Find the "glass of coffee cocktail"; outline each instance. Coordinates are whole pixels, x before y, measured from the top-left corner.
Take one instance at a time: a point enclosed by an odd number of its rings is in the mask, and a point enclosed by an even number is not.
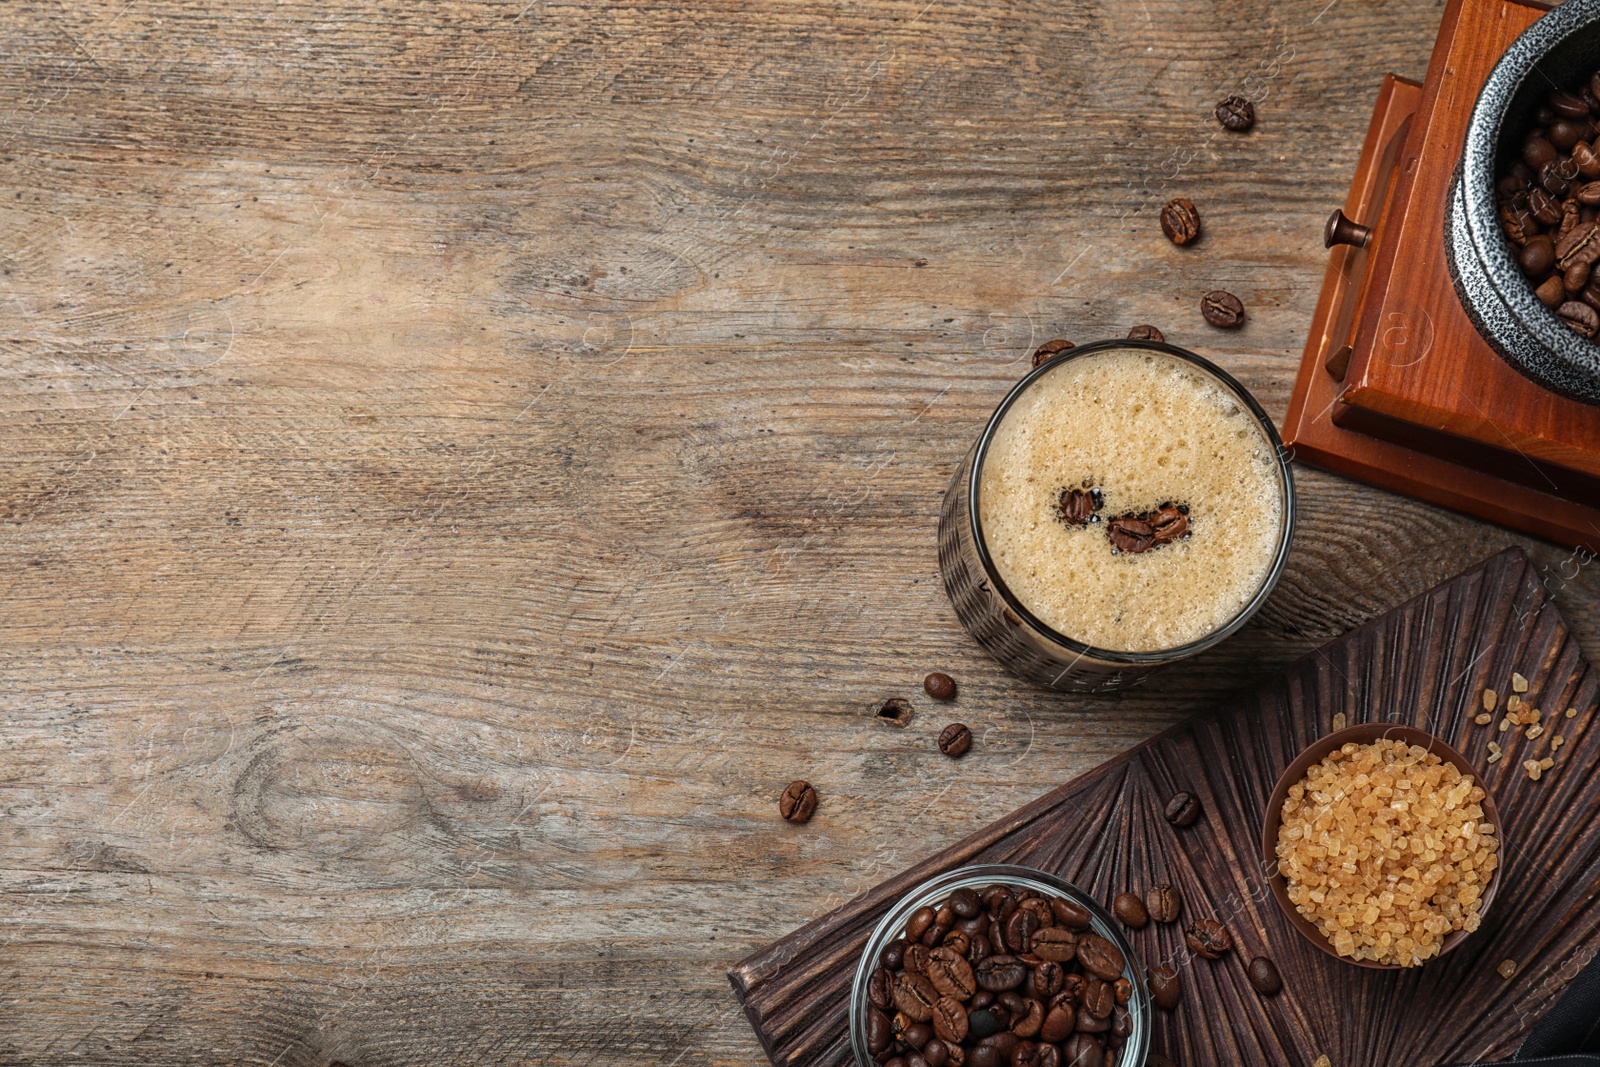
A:
[[[1283,568],[1294,526],[1294,489],[1288,461],[1271,421],[1242,385],[1196,354],[1165,343],[1118,340],[1075,347],[1040,365],[1006,396],[957,472],[946,495],[939,531],[940,567],[945,588],[964,627],[1003,665],[1025,680],[1063,691],[1107,691],[1126,686],[1160,667],[1205,650],[1240,628],[1268,597]]]

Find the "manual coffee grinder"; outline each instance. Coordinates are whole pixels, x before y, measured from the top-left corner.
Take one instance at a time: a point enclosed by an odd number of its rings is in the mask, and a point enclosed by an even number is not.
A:
[[[1535,297],[1498,228],[1493,182],[1501,159],[1518,150],[1536,109],[1552,89],[1582,82],[1600,66],[1600,0],[1570,0],[1556,9],[1524,0],[1449,0],[1424,83],[1388,74],[1382,86],[1346,203],[1329,221],[1325,238],[1332,251],[1282,435],[1296,459],[1562,543],[1600,553],[1600,341],[1580,337]]]

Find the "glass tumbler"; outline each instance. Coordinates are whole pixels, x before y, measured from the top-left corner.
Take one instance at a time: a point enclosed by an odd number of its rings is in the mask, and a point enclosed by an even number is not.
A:
[[[1076,347],[1047,360],[1020,381],[999,404],[972,449],[959,466],[946,493],[939,526],[938,549],[942,582],[961,623],[985,650],[1018,678],[1062,692],[1109,692],[1136,683],[1158,669],[1209,649],[1240,629],[1269,597],[1283,570],[1292,540],[1295,516],[1295,490],[1289,460],[1271,419],[1245,388],[1230,375],[1198,355],[1167,343],[1129,340],[1107,340]],[[1273,452],[1281,519],[1275,554],[1259,588],[1230,619],[1189,643],[1157,651],[1119,651],[1097,648],[1054,630],[1031,613],[1001,578],[986,544],[980,507],[983,471],[990,444],[1018,398],[1058,367],[1108,350],[1141,349],[1160,352],[1186,362],[1222,387],[1246,411]]]

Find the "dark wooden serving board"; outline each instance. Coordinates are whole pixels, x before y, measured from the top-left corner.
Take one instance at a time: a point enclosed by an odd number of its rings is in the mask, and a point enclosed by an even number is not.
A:
[[[870,927],[903,892],[936,873],[975,862],[1015,862],[1055,871],[1107,900],[1120,889],[1171,880],[1185,896],[1185,921],[1212,914],[1229,924],[1239,948],[1220,962],[1193,961],[1184,966],[1185,1000],[1173,1014],[1157,1016],[1153,1043],[1186,1067],[1226,1063],[1307,1066],[1326,1053],[1334,1067],[1415,1066],[1506,1056],[1600,943],[1600,827],[1591,820],[1600,797],[1600,778],[1589,773],[1600,755],[1600,736],[1592,727],[1597,684],[1546,587],[1561,579],[1537,573],[1519,548],[1493,558],[1314,652],[1261,686],[1190,720],[1013,813],[749,957],[729,972],[736,994],[774,1064],[848,1064],[847,989]],[[1321,954],[1290,927],[1267,893],[1258,844],[1265,800],[1280,772],[1307,743],[1330,730],[1339,712],[1351,723],[1378,720],[1411,723],[1448,739],[1478,765],[1501,810],[1503,885],[1482,929],[1449,956],[1409,972],[1364,970]],[[1529,699],[1557,726],[1535,741],[1472,723],[1484,687],[1508,696],[1513,671],[1530,679]],[[1259,953],[1276,959],[1287,987],[1277,998],[1261,999],[1244,980],[1244,964]],[[1160,815],[1164,800],[1180,788],[1203,798],[1205,817],[1187,830],[1175,830]],[[1182,923],[1129,932],[1146,961],[1179,953]],[[1555,732],[1566,737],[1553,770],[1531,782],[1521,760],[1546,753]],[[1490,739],[1505,745],[1507,757],[1495,765],[1484,763]],[[1507,958],[1520,968],[1509,981],[1495,970]]]

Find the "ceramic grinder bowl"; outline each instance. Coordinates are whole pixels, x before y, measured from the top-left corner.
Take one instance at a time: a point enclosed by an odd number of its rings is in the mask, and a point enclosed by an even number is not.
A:
[[[959,888],[981,889],[992,884],[1004,884],[1068,899],[1085,909],[1091,917],[1091,930],[1113,943],[1127,961],[1123,973],[1133,987],[1128,1008],[1131,1031],[1116,1062],[1125,1065],[1145,1064],[1151,1041],[1152,1009],[1140,959],[1111,915],[1089,894],[1054,874],[1022,866],[997,864],[962,867],[932,878],[911,890],[876,924],[861,955],[852,986],[849,1004],[850,1039],[857,1067],[880,1067],[868,1051],[866,1031],[868,1011],[873,1010],[867,990],[869,978],[878,965],[880,954],[902,931],[910,915],[923,905],[936,905]]]
[[[1392,723],[1377,722],[1352,726],[1324,736],[1307,748],[1284,770],[1268,800],[1262,836],[1262,853],[1266,869],[1273,872],[1269,880],[1270,892],[1290,923],[1318,949],[1343,962],[1370,969],[1401,970],[1399,965],[1342,957],[1314,923],[1301,914],[1289,898],[1286,878],[1278,872],[1276,847],[1282,822],[1282,807],[1291,787],[1303,779],[1311,767],[1346,743],[1367,744],[1382,738],[1425,748],[1482,786],[1482,775],[1459,752],[1435,736],[1413,727]],[[1501,880],[1501,866],[1497,865],[1479,903],[1479,917],[1487,915]],[[1438,959],[1456,948],[1472,932],[1461,929],[1445,935],[1439,953],[1423,963]],[[1485,821],[1494,826],[1497,839],[1502,827],[1492,796],[1486,794],[1481,804]],[[1501,839],[1499,848],[1502,855],[1506,845]]]
[[[1519,270],[1499,224],[1494,187],[1497,174],[1520,153],[1522,136],[1533,126],[1533,113],[1552,89],[1579,84],[1600,68],[1600,0],[1568,0],[1534,23],[1506,52],[1491,73],[1474,106],[1459,168],[1451,186],[1445,238],[1454,284],[1466,312],[1489,346],[1521,373],[1546,388],[1581,401],[1600,404],[1600,343],[1581,338],[1536,297],[1532,283]]]

